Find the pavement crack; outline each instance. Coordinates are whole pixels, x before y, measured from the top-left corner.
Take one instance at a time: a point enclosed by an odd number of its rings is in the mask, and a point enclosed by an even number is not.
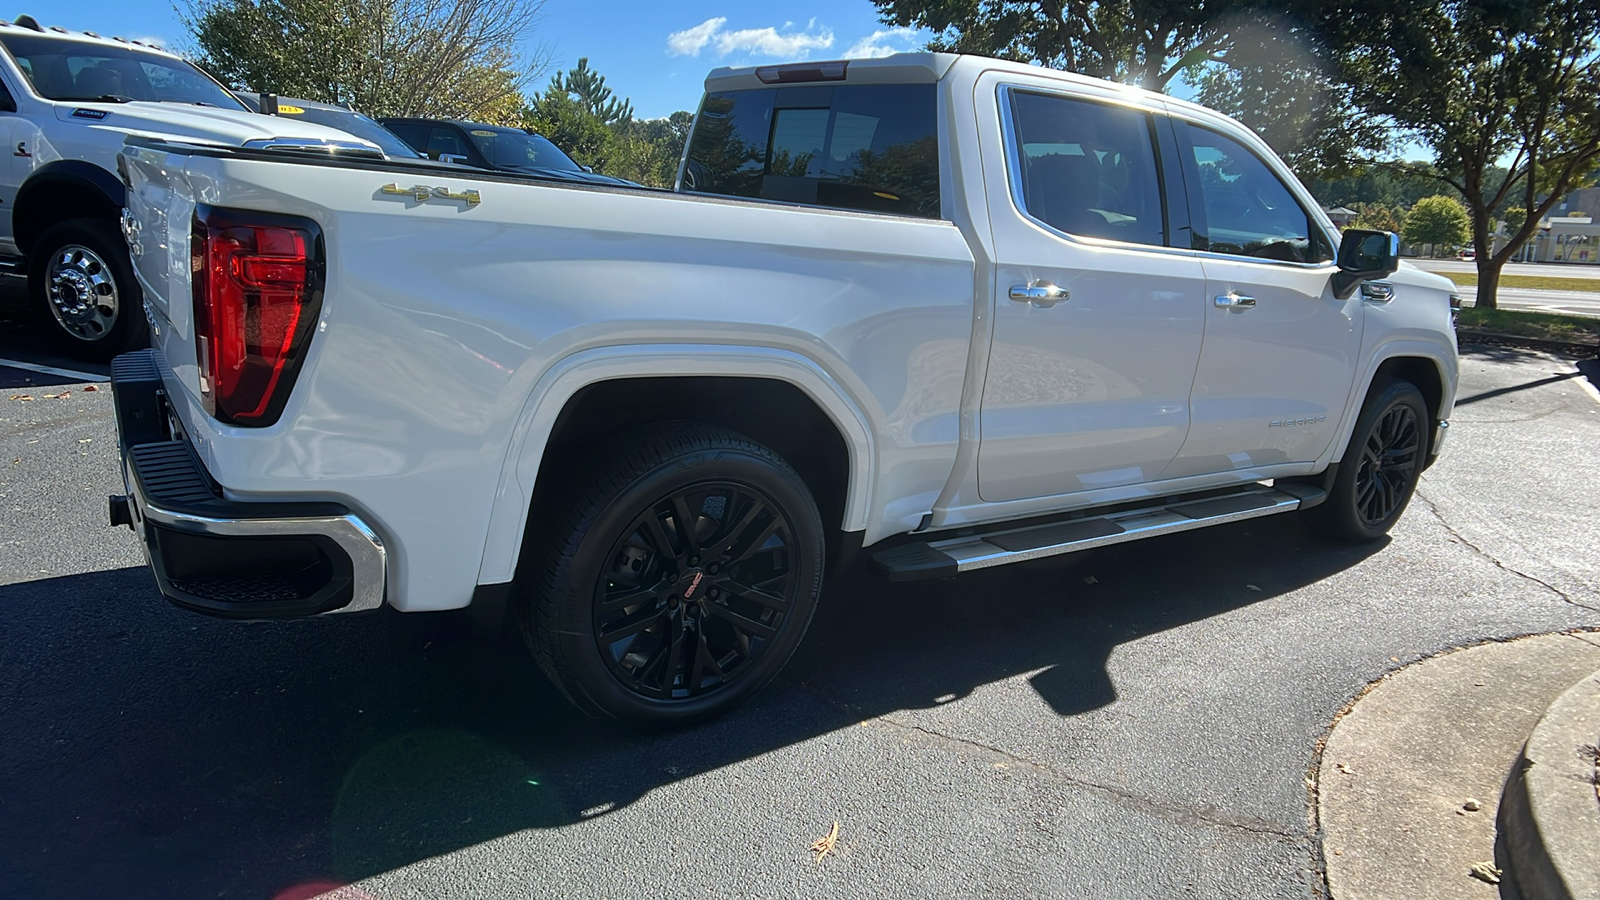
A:
[[[1224,815],[1213,807],[1193,807],[1158,801],[1127,790],[1070,774],[1052,766],[999,747],[969,738],[951,735],[920,725],[902,722],[886,716],[881,716],[874,720],[904,731],[913,732],[940,742],[952,743],[1006,759],[1070,785],[1104,795],[1127,807],[1182,823],[1195,823],[1262,836],[1304,843],[1308,838],[1302,833],[1257,820]]]
[[[1486,551],[1465,536],[1448,521],[1433,501],[1426,497],[1419,488],[1412,495],[1423,502],[1434,517],[1448,533],[1466,547],[1496,567],[1512,575],[1541,586],[1553,593],[1567,603],[1589,611],[1600,612],[1600,608],[1581,602],[1548,582],[1510,566]]]

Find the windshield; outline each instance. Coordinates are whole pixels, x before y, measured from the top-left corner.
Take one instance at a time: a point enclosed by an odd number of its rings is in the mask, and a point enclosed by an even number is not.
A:
[[[292,105],[292,101],[279,100],[279,117],[308,121],[320,125],[340,130],[376,144],[386,156],[393,158],[416,158],[420,156],[393,133],[372,119],[353,111],[309,106],[303,107]]]
[[[36,93],[47,99],[59,101],[155,101],[206,105],[238,110],[245,107],[231,94],[191,64],[168,56],[94,42],[65,40],[14,34],[0,35],[0,42],[10,53]]]
[[[536,168],[569,171],[581,171],[580,167],[555,145],[543,137],[518,131],[491,129],[468,125],[467,129],[474,144],[494,166],[513,168]]]

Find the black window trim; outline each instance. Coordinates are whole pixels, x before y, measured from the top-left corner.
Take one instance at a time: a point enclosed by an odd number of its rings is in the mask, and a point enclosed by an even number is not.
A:
[[[1192,142],[1187,129],[1179,127],[1180,123],[1212,133],[1230,140],[1242,147],[1275,176],[1307,217],[1308,229],[1316,229],[1314,237],[1326,244],[1331,256],[1336,258],[1339,240],[1327,231],[1323,222],[1307,209],[1306,198],[1293,187],[1299,183],[1297,178],[1284,178],[1285,172],[1242,139],[1215,124],[1173,113],[1169,117],[1176,140],[1180,167],[1183,174],[1194,235],[1209,242],[1205,209]],[[1335,259],[1313,262],[1280,260],[1194,248],[1193,253],[1209,258],[1312,269],[1333,269],[1337,267]]]
[[[1186,255],[1194,251],[1177,243],[1177,234],[1190,228],[1190,204],[1181,187],[1187,176],[1170,156],[1173,149],[1163,137],[1157,119],[1166,118],[1166,113],[1141,104],[1124,102],[1114,99],[1031,85],[1004,83],[998,86],[997,103],[999,107],[1010,197],[1013,208],[1022,217],[1055,235],[1088,245],[1152,251],[1177,251]],[[1074,234],[1063,231],[1036,217],[1027,208],[1022,177],[1021,149],[1016,129],[1014,100],[1016,94],[1030,94],[1132,110],[1145,117],[1157,170],[1158,190],[1162,205],[1162,244],[1151,244]]]

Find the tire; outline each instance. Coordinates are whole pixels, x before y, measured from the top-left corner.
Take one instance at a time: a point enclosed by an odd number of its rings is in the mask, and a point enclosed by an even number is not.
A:
[[[133,274],[126,245],[113,222],[96,218],[66,220],[47,229],[34,247],[28,271],[28,288],[37,314],[51,331],[56,343],[65,354],[85,361],[105,361],[116,355],[146,345],[149,331],[143,310],[141,290]]]
[[[824,573],[824,532],[816,504],[800,475],[772,450],[723,428],[672,422],[628,435],[618,441],[619,451],[594,466],[550,534],[548,553],[518,607],[524,637],[541,668],[574,704],[590,714],[642,728],[669,727],[713,716],[743,701],[769,683],[797,649],[815,609]],[[692,533],[680,525],[693,519]]]
[[[1360,414],[1326,501],[1304,513],[1308,525],[1324,536],[1350,542],[1371,542],[1384,536],[1403,513],[1416,488],[1428,447],[1428,412],[1422,393],[1410,382],[1390,378],[1373,386]]]

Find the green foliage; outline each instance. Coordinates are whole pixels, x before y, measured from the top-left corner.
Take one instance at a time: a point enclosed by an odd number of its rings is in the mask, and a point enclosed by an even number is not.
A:
[[[1523,221],[1509,223],[1510,239],[1497,253],[1479,252],[1476,263],[1483,280],[1478,303],[1493,308],[1498,273],[1508,259],[1536,232],[1538,220],[1600,163],[1600,5],[1591,0],[1463,0],[1440,4],[1432,0],[1328,0],[1314,4],[1316,19],[1356,103],[1372,115],[1382,117],[1432,149],[1437,177],[1457,190],[1466,202],[1474,233],[1485,242],[1496,211],[1513,204],[1526,211]],[[1508,177],[1493,179],[1492,166],[1509,159]]]
[[[635,120],[629,99],[615,97],[602,76],[588,67],[586,57],[572,70],[554,75],[544,91],[532,97],[521,113],[519,124],[548,138],[578,162],[600,173],[654,187],[671,187],[675,182],[679,160],[694,116],[681,110],[664,119]]]
[[[540,64],[523,56],[518,48],[531,32],[543,0],[191,0],[183,19],[192,34],[198,62],[224,81],[237,87],[348,105],[372,116],[416,116],[462,118],[497,123],[513,120],[521,104],[521,90]]]
[[[1471,232],[1471,222],[1466,209],[1460,201],[1445,195],[1436,195],[1419,200],[1405,216],[1400,233],[1407,244],[1455,247],[1465,243]]]
[[[1089,2],[1061,2],[1057,0],[873,0],[883,21],[905,27],[928,29],[935,33],[930,49],[1041,63],[1050,67],[1162,90],[1181,70],[1226,53],[1231,41],[1228,31],[1214,26],[1225,13],[1250,5],[1242,0],[1096,0]]]
[[[589,68],[587,58],[580,58],[577,67],[568,71],[564,76],[558,72],[553,78],[546,94],[563,93],[571,96],[589,113],[608,126],[624,125],[631,121],[633,114],[630,100],[615,98],[611,89],[606,85],[604,76]]]
[[[1362,229],[1379,230],[1397,233],[1401,232],[1401,220],[1394,209],[1382,204],[1372,203],[1363,203],[1357,207],[1359,215],[1351,222],[1351,227]]]

